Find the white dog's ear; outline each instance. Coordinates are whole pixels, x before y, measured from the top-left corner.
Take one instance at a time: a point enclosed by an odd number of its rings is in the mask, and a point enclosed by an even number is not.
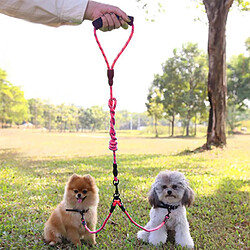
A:
[[[152,207],[157,207],[158,203],[159,205],[159,200],[157,194],[155,190],[156,189],[152,187],[150,191],[149,190],[148,198],[149,202]]]
[[[193,204],[195,195],[194,196],[194,192],[188,185],[185,190],[185,192],[182,199],[182,205],[187,206],[189,206]]]

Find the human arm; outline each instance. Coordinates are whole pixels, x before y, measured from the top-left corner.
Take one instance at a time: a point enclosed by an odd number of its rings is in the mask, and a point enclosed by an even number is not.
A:
[[[82,23],[84,14],[88,4],[88,0],[52,0],[48,1],[38,0],[0,0],[0,12],[9,16],[21,19],[35,23],[45,24],[51,26],[72,25],[76,25]]]
[[[43,24],[51,26],[74,25],[81,24],[84,19],[89,20],[94,20],[102,16],[103,22],[103,29],[104,31],[113,29],[122,26],[126,28],[127,22],[129,20],[126,14],[117,7],[92,1],[84,0],[52,0],[48,1],[38,0],[0,0],[0,13],[6,14],[6,15],[26,20],[31,22]],[[115,15],[121,16],[121,20],[118,20]]]

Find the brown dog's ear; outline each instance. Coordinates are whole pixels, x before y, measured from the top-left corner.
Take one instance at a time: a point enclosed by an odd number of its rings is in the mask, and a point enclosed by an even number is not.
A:
[[[90,184],[92,185],[95,184],[95,179],[89,174],[85,175],[84,174],[84,179]]]
[[[74,173],[69,179],[71,181],[78,178],[80,177],[78,175]]]
[[[87,174],[83,176],[87,179],[92,179],[92,176],[89,174]]]
[[[150,205],[155,208],[159,204],[159,200],[157,194],[155,190],[155,188],[151,188],[150,192],[149,190],[148,198]]]
[[[193,204],[195,195],[194,196],[194,191],[188,186],[187,186],[184,194],[182,200],[182,205],[186,206],[190,207],[189,206]]]
[[[88,174],[86,175],[83,176],[83,177],[85,181],[89,184],[89,188],[88,186],[89,190],[90,190],[94,192],[98,192],[99,191],[96,185],[96,183],[95,178]]]

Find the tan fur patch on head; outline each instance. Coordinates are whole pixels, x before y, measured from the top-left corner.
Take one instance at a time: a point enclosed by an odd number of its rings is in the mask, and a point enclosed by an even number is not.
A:
[[[97,188],[96,187],[94,178],[89,175],[79,176],[81,175],[74,174],[70,179],[68,183],[68,187],[67,188],[68,190],[72,190],[76,189],[80,191],[86,190],[88,191],[97,192]]]

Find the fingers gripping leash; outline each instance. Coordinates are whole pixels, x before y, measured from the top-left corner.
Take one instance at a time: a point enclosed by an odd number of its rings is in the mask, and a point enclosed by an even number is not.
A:
[[[110,111],[110,129],[109,133],[110,135],[109,148],[113,153],[113,176],[114,174],[113,184],[115,187],[115,192],[113,196],[113,199],[108,216],[106,218],[103,223],[101,227],[95,231],[91,231],[87,226],[84,216],[85,212],[83,211],[79,211],[72,209],[68,209],[67,211],[79,212],[81,215],[82,224],[89,233],[94,234],[99,233],[105,226],[107,222],[111,216],[117,205],[118,205],[132,223],[139,228],[148,232],[152,232],[157,230],[161,228],[166,222],[169,217],[170,210],[160,225],[152,229],[148,229],[141,226],[134,221],[126,210],[120,198],[120,195],[118,187],[119,183],[118,174],[118,170],[116,157],[117,145],[117,140],[115,128],[115,109],[117,104],[117,100],[113,96],[113,88],[114,68],[115,64],[120,56],[126,48],[131,40],[134,33],[134,23],[133,25],[134,18],[130,16],[131,21],[129,24],[131,27],[131,32],[129,37],[127,41],[118,54],[114,60],[111,66],[110,66],[109,62],[101,45],[97,36],[97,30],[102,27],[102,21],[98,19],[93,22],[94,27],[94,35],[97,43],[106,63],[107,67],[107,73],[108,81],[110,88],[110,96],[108,104]]]

